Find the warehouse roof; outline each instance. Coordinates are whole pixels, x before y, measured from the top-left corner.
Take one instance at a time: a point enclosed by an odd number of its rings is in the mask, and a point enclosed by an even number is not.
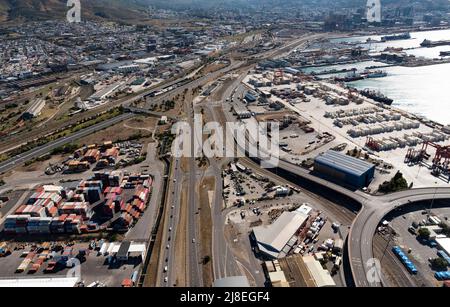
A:
[[[214,287],[250,287],[249,283],[246,277],[244,276],[231,276],[233,277],[228,277],[215,280],[214,285]]]
[[[356,158],[331,150],[319,155],[315,159],[315,161],[341,171],[351,173],[357,176],[361,176],[371,169],[375,167],[372,163],[367,162],[360,159]]]
[[[268,226],[260,226],[253,228],[253,232],[258,244],[259,249],[265,253],[277,259],[280,253],[303,224],[307,220],[308,216],[300,212],[283,212],[283,214],[272,224]]]
[[[446,255],[450,255],[450,238],[436,238],[435,240],[438,244],[442,250],[443,250],[448,254]]]
[[[305,256],[304,255],[303,260],[309,272],[313,278],[315,283],[317,287],[329,287],[336,286],[336,285],[328,270],[325,270],[320,263],[320,262],[315,259],[314,256]]]
[[[80,277],[57,277],[53,278],[22,278],[0,279],[0,287],[46,287],[44,288],[53,287],[73,287],[80,281]]]
[[[116,257],[122,259],[122,258],[126,258],[128,257],[128,253],[130,248],[131,242],[127,241],[121,243],[118,251]]]
[[[39,98],[31,104],[31,105],[27,110],[25,113],[29,114],[35,117],[36,116],[40,115],[39,114],[42,110],[45,107],[46,103],[44,99]]]

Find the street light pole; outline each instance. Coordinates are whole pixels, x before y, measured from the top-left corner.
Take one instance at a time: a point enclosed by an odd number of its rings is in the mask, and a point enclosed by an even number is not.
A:
[[[432,201],[431,202],[430,208],[429,210],[429,214],[431,214],[431,210],[432,210],[436,195],[437,191],[437,182],[435,182],[435,188]]]
[[[382,256],[380,260],[380,264],[381,264],[384,258],[388,248],[389,248],[390,243],[392,240],[394,236],[394,234],[390,228],[388,228],[389,230],[389,234],[386,246],[383,252]]]

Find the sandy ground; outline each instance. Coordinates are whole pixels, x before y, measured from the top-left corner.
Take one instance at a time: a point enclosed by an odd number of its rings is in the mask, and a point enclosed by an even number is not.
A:
[[[212,230],[211,207],[210,192],[214,190],[215,184],[214,177],[207,177],[202,180],[199,186],[200,204],[200,231],[201,243],[200,241],[201,249],[200,248],[202,260],[205,256],[209,256],[210,258],[209,262],[208,262],[202,266],[203,272],[203,280],[204,286],[208,287],[212,286],[213,280],[213,263],[211,258],[212,256]]]

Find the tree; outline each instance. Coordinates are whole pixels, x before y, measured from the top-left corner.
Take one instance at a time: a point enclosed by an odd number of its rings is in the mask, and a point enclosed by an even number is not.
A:
[[[437,270],[438,271],[446,271],[447,269],[448,264],[447,261],[442,258],[438,257],[438,258],[431,259],[430,261],[432,268]]]
[[[211,259],[212,258],[208,255],[204,256],[202,261],[203,265],[206,265]]]
[[[442,233],[446,235],[446,236],[450,236],[450,226],[444,222],[442,222],[438,225],[442,228]]]
[[[386,181],[379,186],[379,191],[385,193],[389,193],[408,189],[408,184],[402,173],[399,170],[395,175],[390,181]]]
[[[418,232],[419,236],[419,238],[428,240],[430,236],[430,231],[426,228],[420,228]]]

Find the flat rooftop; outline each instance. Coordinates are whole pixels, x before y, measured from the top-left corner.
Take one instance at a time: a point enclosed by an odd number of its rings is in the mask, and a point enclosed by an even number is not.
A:
[[[301,255],[295,255],[280,259],[279,258],[279,262],[282,270],[290,287],[316,287],[314,279],[309,272],[305,264]]]
[[[375,165],[357,158],[352,157],[332,150],[328,151],[315,157],[315,161],[342,171],[345,172],[349,172],[357,176],[361,176],[371,169],[375,167]]]
[[[308,218],[308,216],[300,212],[283,212],[279,218],[273,223],[267,226],[260,226],[253,228],[253,232],[256,239],[261,250],[270,255],[277,258],[283,249]]]

